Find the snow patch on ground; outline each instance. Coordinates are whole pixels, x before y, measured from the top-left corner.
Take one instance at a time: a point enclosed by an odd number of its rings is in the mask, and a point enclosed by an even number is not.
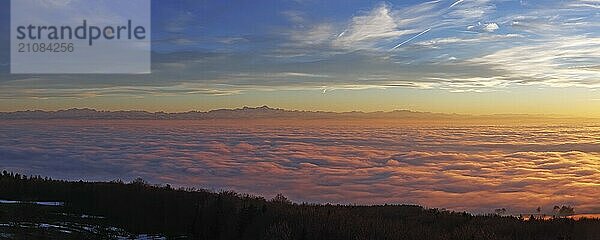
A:
[[[4,200],[0,199],[0,204],[30,204],[46,206],[64,206],[65,203],[63,202],[48,202],[44,201],[40,202],[34,202],[20,201],[8,200]]]

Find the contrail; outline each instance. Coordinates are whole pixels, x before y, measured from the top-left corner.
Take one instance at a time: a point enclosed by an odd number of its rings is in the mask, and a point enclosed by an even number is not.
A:
[[[433,29],[431,28],[429,28],[424,31],[416,35],[401,43],[392,48],[391,50],[394,50],[403,45],[424,34]],[[457,0],[457,1],[452,4],[452,5],[448,7],[448,10],[461,3],[465,1],[463,0]],[[436,3],[440,1],[432,1],[432,3]]]
[[[457,1],[450,6],[449,9],[463,2],[465,0],[459,0]]]
[[[433,28],[429,28],[424,31],[408,39],[392,48],[391,50],[394,50],[403,45],[424,34],[430,31]]]

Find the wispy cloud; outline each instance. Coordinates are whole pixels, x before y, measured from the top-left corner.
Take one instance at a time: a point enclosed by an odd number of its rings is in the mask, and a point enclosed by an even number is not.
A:
[[[495,9],[491,1],[485,0],[475,1],[457,1],[449,6],[441,1],[432,1],[397,9],[388,4],[380,4],[371,10],[355,16],[346,24],[338,24],[342,29],[334,29],[332,24],[325,25],[331,28],[326,29],[321,25],[317,25],[304,31],[298,31],[291,35],[291,39],[297,42],[304,42],[311,44],[315,42],[328,43],[329,47],[350,50],[386,50],[399,45],[397,41],[410,42],[402,39],[415,34],[421,35],[432,30],[441,30],[453,27],[463,27],[479,19],[486,13],[490,13]],[[488,31],[497,31],[498,24],[490,23],[482,28]],[[328,35],[325,31],[330,31]]]
[[[373,48],[378,47],[379,41],[384,41],[392,39],[408,34],[412,33],[413,30],[401,30],[397,20],[393,15],[394,14],[388,5],[383,4],[374,9],[370,12],[364,15],[354,17],[346,30],[335,39],[332,44],[337,47],[357,49],[364,48]]]
[[[569,6],[574,7],[585,7],[589,8],[600,9],[600,1],[596,0],[579,0],[569,4]]]
[[[522,84],[531,84],[540,83],[552,86],[562,87],[569,86],[596,87],[600,86],[600,71],[588,66],[600,63],[600,39],[592,37],[574,36],[541,41],[535,44],[504,49],[488,55],[470,60],[473,64],[481,64],[488,65],[495,69],[502,70],[507,72],[506,78]]]

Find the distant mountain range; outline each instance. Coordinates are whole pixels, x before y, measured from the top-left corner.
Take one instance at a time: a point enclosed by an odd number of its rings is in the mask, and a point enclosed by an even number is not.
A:
[[[204,112],[198,111],[193,111],[177,113],[154,112],[140,111],[100,111],[86,108],[82,109],[74,109],[51,111],[34,110],[11,112],[0,112],[0,119],[5,120],[12,120],[61,119],[84,119],[91,120],[95,119],[152,120],[198,120],[221,119],[406,119],[404,120],[419,119],[456,120],[462,119],[485,118],[545,118],[551,116],[539,115],[494,115],[478,116],[451,114],[420,112],[405,110],[398,110],[386,112],[381,111],[377,112],[358,112],[360,111],[346,112],[302,111],[294,110],[287,110],[264,106],[260,107],[246,107],[234,109],[221,109]]]

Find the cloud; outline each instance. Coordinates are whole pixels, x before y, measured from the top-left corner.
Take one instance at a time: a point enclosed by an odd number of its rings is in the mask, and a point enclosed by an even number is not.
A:
[[[168,32],[176,33],[180,33],[189,28],[195,25],[195,23],[193,23],[195,17],[193,13],[189,11],[184,11],[176,13],[169,21],[164,21],[165,25],[164,23],[163,29]]]
[[[472,31],[479,31],[490,32],[494,32],[499,29],[499,27],[497,23],[485,23],[483,25],[480,21],[479,23],[475,25],[471,25],[467,27],[467,30]]]
[[[314,26],[309,29],[305,31],[296,31],[291,33],[290,41],[291,39],[294,44],[301,46],[311,46],[318,45],[326,43],[334,37],[333,30],[333,26],[329,24],[321,24]]]
[[[37,3],[39,4],[47,6],[45,7],[54,8],[61,8],[67,6],[73,2],[77,2],[74,0],[49,0],[47,1],[43,1]]]
[[[7,122],[0,125],[0,159],[3,168],[31,174],[38,174],[70,179],[102,180],[144,178],[154,183],[169,183],[173,185],[235,190],[269,197],[280,192],[296,201],[373,204],[390,203],[414,203],[428,206],[487,213],[498,207],[507,207],[511,213],[529,212],[539,206],[550,211],[551,207],[558,204],[574,205],[579,213],[598,209],[600,169],[600,147],[593,137],[599,134],[597,127],[577,127],[560,125],[550,128],[543,126],[463,126],[459,127],[433,126],[390,126],[370,125],[369,129],[358,125],[342,127],[320,123],[316,126],[311,124],[281,123],[266,124],[247,122],[241,125],[235,122],[144,122],[136,121],[102,122],[65,121],[46,124],[36,122]]]
[[[295,24],[300,25],[304,23],[305,23],[306,19],[305,20],[305,15],[303,12],[299,11],[291,10],[287,10],[289,11],[283,11],[282,14],[284,16],[292,23]]]
[[[200,21],[202,16],[191,11],[189,6],[169,10],[167,20],[153,24],[157,37],[152,48],[161,50],[152,54],[152,74],[144,76],[111,75],[110,77],[95,75],[9,75],[6,64],[0,64],[0,99],[53,98],[73,98],[124,95],[135,97],[182,94],[234,94],[252,91],[297,90],[344,89],[388,88],[396,87],[437,89],[453,92],[483,92],[503,90],[508,87],[525,85],[566,86],[598,86],[597,68],[600,64],[597,48],[598,15],[593,8],[570,6],[574,4],[598,4],[591,0],[582,0],[541,4],[530,3],[518,11],[506,8],[509,3],[487,0],[437,1],[397,4],[381,3],[359,10],[353,10],[346,15],[327,17],[308,12],[303,8],[283,10],[275,15],[282,18],[281,26],[268,25],[246,32],[202,34],[211,31],[211,25]],[[0,58],[8,59],[7,51],[0,51]],[[578,46],[568,46],[570,40]],[[188,92],[184,87],[191,87]]]
[[[503,35],[497,34],[489,35],[474,35],[462,37],[433,38],[423,41],[416,42],[413,44],[420,47],[437,48],[441,48],[456,44],[469,46],[467,45],[490,42],[496,42],[509,41],[511,40],[516,41],[525,37],[525,36],[518,34],[509,34]]]
[[[332,23],[327,25],[331,27],[328,35],[323,31],[319,31],[319,43],[327,43],[328,47],[352,51],[359,50],[386,50],[411,41],[415,36],[419,36],[431,30],[437,31],[457,27],[462,27],[466,24],[481,19],[483,15],[493,12],[495,8],[489,0],[478,0],[476,1],[457,1],[449,6],[440,1],[432,1],[395,9],[391,5],[382,3],[370,10],[353,17],[348,23],[336,24],[337,30]],[[304,31],[298,31],[291,35],[291,39],[296,42],[304,42],[299,40],[305,38],[307,43],[314,43],[315,29],[326,30],[320,25],[316,25],[311,29]],[[497,24],[491,23],[486,29],[492,32],[496,30]]]
[[[495,4],[490,0],[473,0],[469,1],[457,1],[458,4],[455,3],[455,7],[451,8],[452,11],[449,14],[453,16],[458,17],[465,19],[479,19],[492,12],[496,10]]]
[[[588,66],[600,63],[600,48],[599,39],[594,37],[572,36],[574,37],[563,37],[551,40],[540,41],[536,44],[521,46],[500,50],[494,53],[469,60],[475,64],[483,64],[488,65],[495,69],[508,72],[507,79],[524,84],[542,83],[551,86],[561,87],[570,86],[593,87],[600,86],[600,71]]]
[[[357,49],[364,48],[372,48],[376,47],[380,40],[388,40],[393,39],[414,32],[410,30],[400,30],[392,11],[388,5],[383,4],[364,15],[354,17],[346,30],[335,39],[332,44],[337,47]]]
[[[579,1],[575,1],[569,4],[569,6],[574,7],[582,7],[587,8],[600,9],[600,1],[596,0],[577,0]]]

